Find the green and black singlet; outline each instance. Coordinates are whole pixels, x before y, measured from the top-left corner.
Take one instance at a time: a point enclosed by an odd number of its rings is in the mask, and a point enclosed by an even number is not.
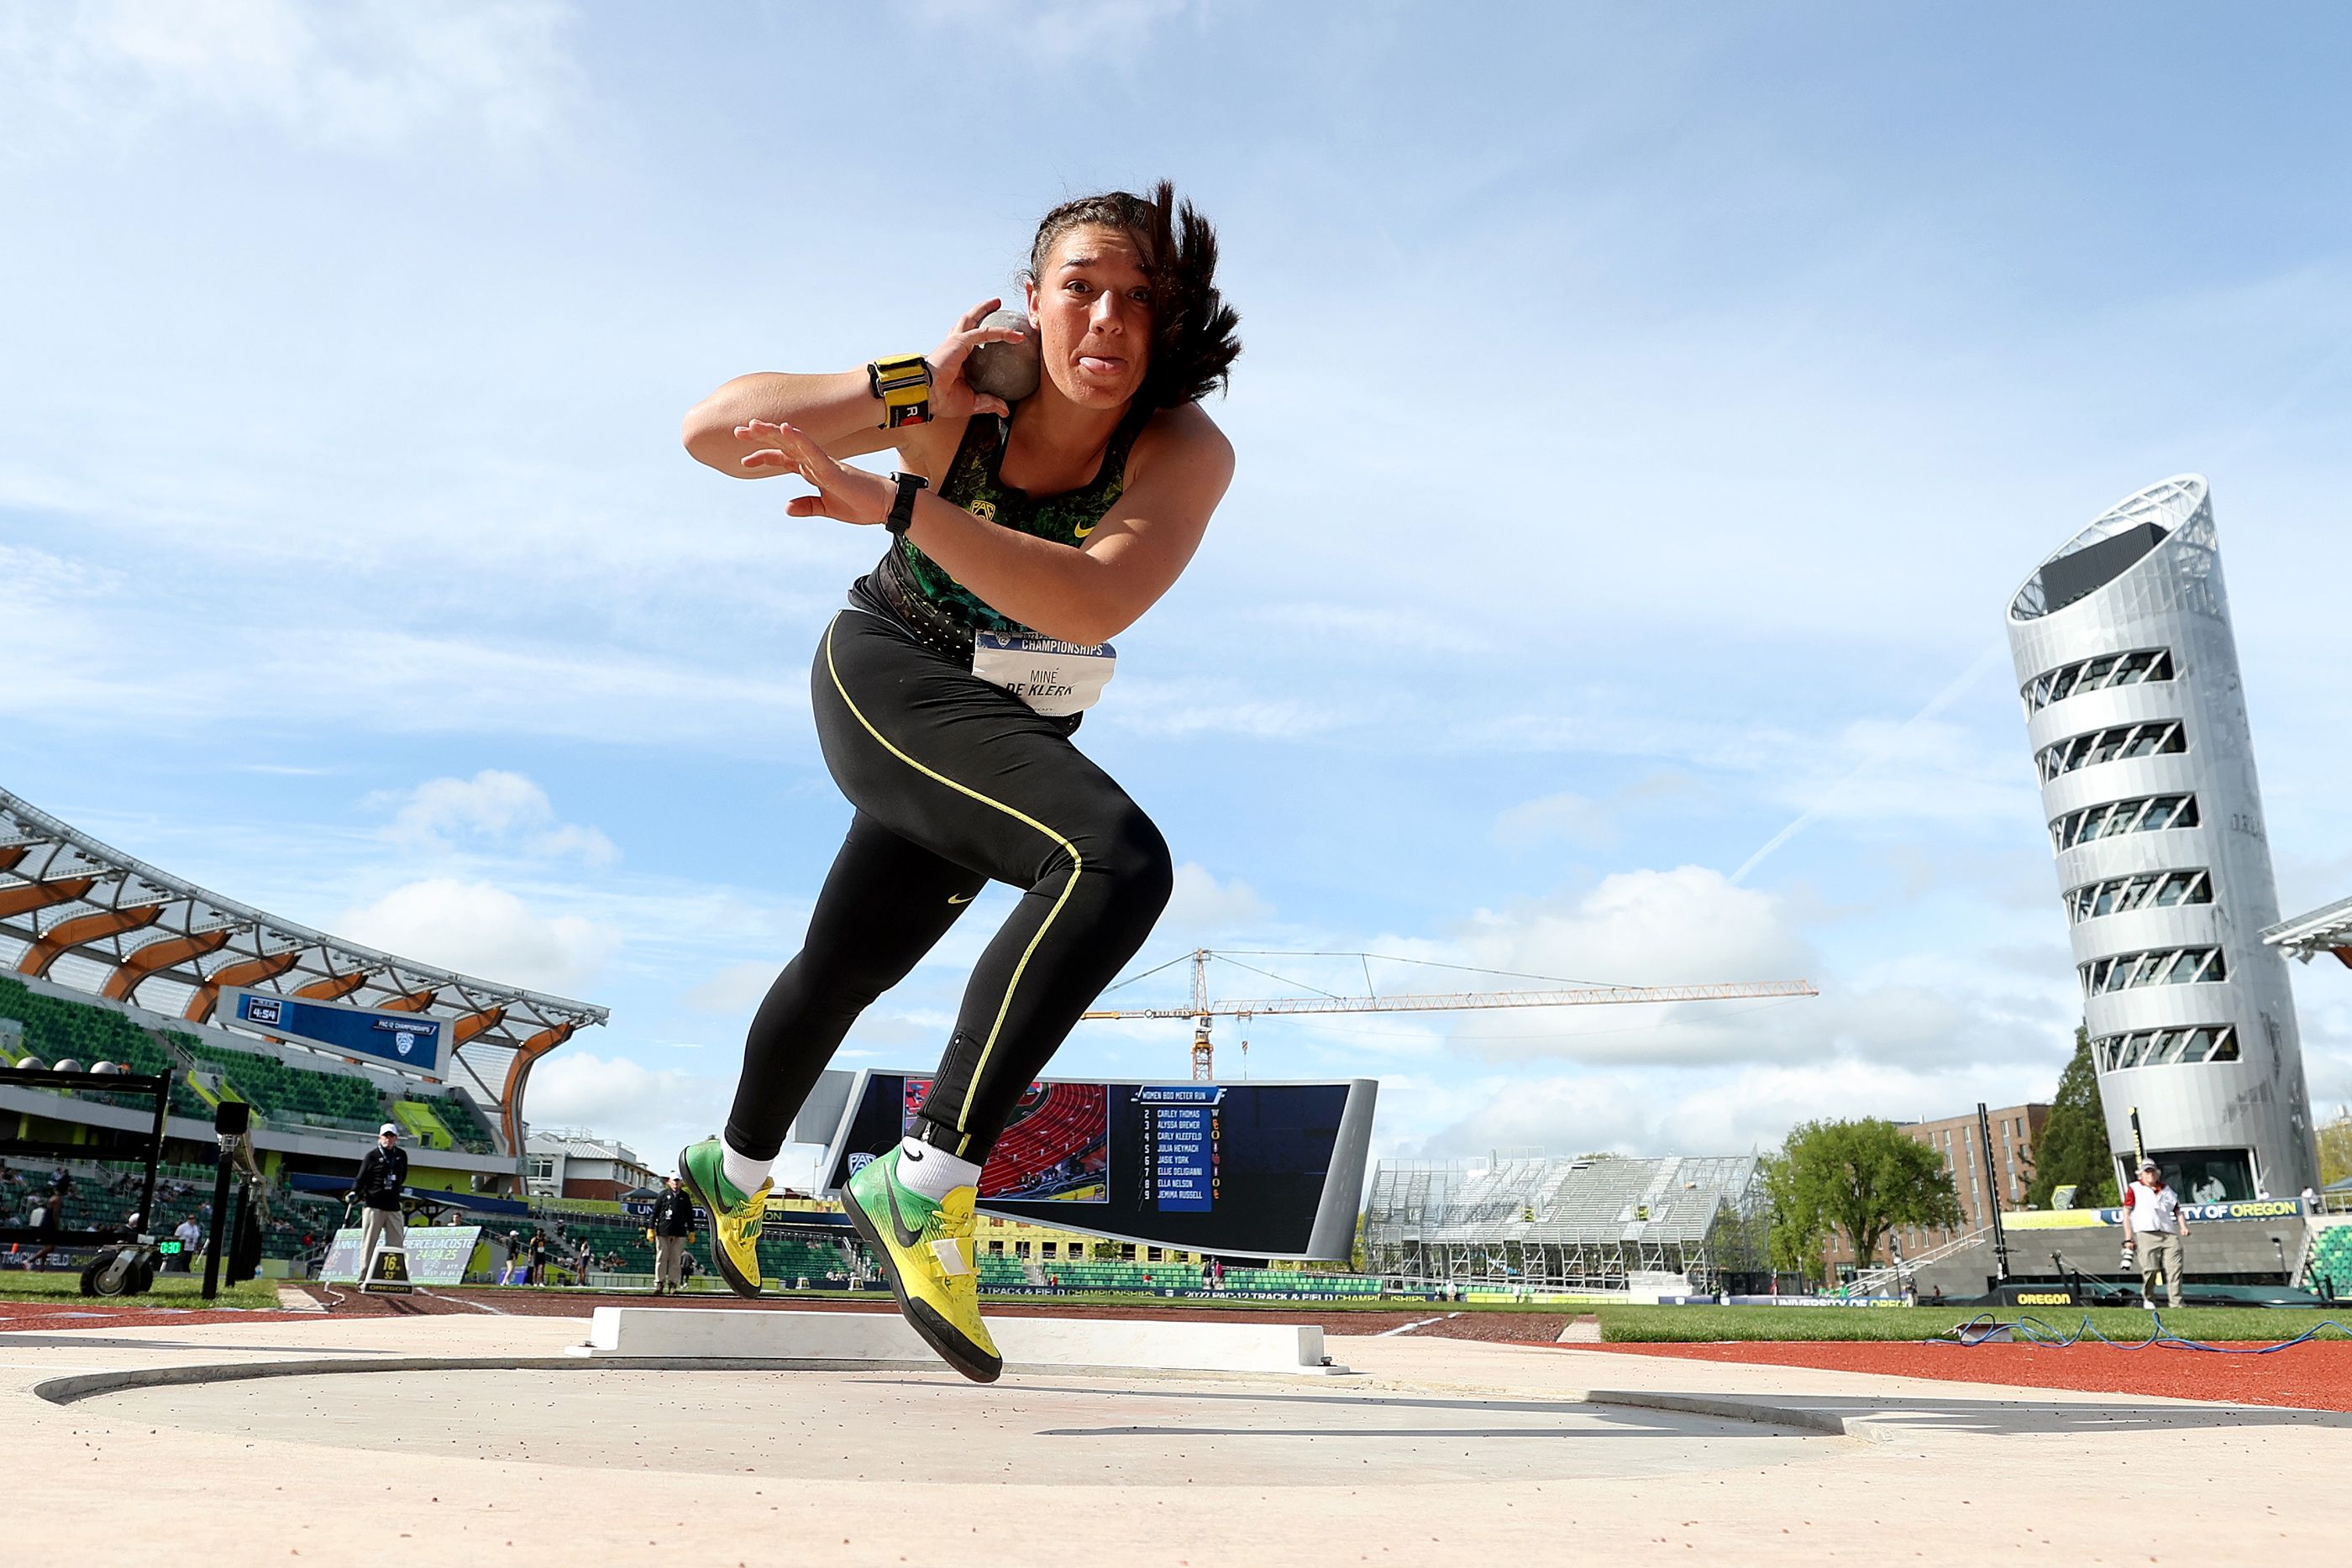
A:
[[[941,497],[997,525],[1075,548],[1082,545],[1124,491],[1126,461],[1135,438],[1149,421],[1149,409],[1131,413],[1115,428],[1093,480],[1077,489],[1036,499],[999,476],[1011,429],[1009,419],[985,415],[971,417],[945,475],[937,488]],[[895,614],[923,642],[969,656],[973,630],[1028,635],[1030,630],[989,606],[929,559],[910,539],[901,538],[856,588],[872,601],[858,607]]]

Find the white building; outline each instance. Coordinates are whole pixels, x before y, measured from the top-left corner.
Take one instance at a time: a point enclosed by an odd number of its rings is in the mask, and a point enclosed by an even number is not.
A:
[[[2008,629],[2110,1134],[2119,1166],[2135,1160],[2130,1113],[2137,1108],[2147,1148],[2189,1198],[2292,1195],[2315,1179],[2317,1163],[2285,960],[2261,936],[2279,916],[2251,738],[2206,480],[2183,475],[2126,498],[2083,528],[2036,569],[2009,606]]]
[[[627,1145],[583,1129],[552,1129],[545,1131],[532,1130],[528,1135],[525,1166],[526,1188],[533,1197],[615,1199],[629,1191],[657,1185],[659,1178]]]

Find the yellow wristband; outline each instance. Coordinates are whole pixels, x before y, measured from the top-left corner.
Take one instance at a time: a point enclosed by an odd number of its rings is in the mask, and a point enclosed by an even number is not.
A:
[[[869,384],[875,396],[886,405],[886,429],[927,423],[930,420],[929,393],[931,386],[931,371],[926,360],[918,354],[878,360],[868,364]]]

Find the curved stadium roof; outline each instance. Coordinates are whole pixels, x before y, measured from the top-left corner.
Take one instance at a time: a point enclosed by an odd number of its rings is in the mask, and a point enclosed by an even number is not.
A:
[[[451,1020],[451,1078],[469,1082],[499,1106],[511,1148],[522,1147],[521,1094],[532,1063],[583,1027],[607,1021],[605,1008],[461,975],[333,937],[209,892],[111,848],[0,789],[0,962],[9,972],[53,980],[156,1012],[209,1022],[224,987],[241,986],[379,1009],[414,1012]]]

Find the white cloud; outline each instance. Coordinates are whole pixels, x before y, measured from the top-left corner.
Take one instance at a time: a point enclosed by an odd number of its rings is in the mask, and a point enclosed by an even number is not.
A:
[[[1155,942],[1175,931],[1204,937],[1210,934],[1245,932],[1272,918],[1274,909],[1246,883],[1235,878],[1223,883],[1200,863],[1189,862],[1175,867],[1171,897],[1154,936]]]
[[[1193,0],[919,0],[914,13],[933,22],[1016,42],[1021,51],[1045,61],[1065,62],[1078,59],[1118,59],[1147,44],[1160,24],[1196,7]]]
[[[1587,849],[1607,848],[1615,842],[1617,835],[1613,816],[1605,805],[1570,790],[1530,800],[1504,811],[1496,820],[1496,837],[1503,844],[1523,848],[1548,841],[1564,841]]]
[[[541,859],[576,857],[593,866],[609,865],[619,857],[617,850],[598,828],[558,821],[546,791],[528,777],[501,769],[483,769],[470,779],[438,778],[406,791],[384,792],[370,798],[370,805],[398,807],[382,835],[392,842],[443,853],[465,841],[512,849]]]
[[[1692,864],[1667,871],[1642,870],[1612,873],[1573,900],[1534,901],[1475,913],[1460,936],[1472,962],[1496,969],[1629,984],[1668,984],[1793,977],[1817,964],[1779,894],[1734,886],[1719,872]]]
[[[1118,689],[1119,702],[1107,709],[1103,716],[1121,728],[1162,737],[1227,735],[1269,738],[1299,738],[1335,729],[1358,721],[1339,706],[1265,695],[1264,686],[1216,678],[1180,679],[1131,677]]]
[[[2062,1063],[2019,1062],[1993,1071],[1962,1060],[1927,1068],[1840,1061],[1789,1066],[1758,1064],[1732,1072],[1651,1073],[1631,1069],[1545,1075],[1486,1074],[1451,1085],[1433,1081],[1435,1116],[1407,1114],[1426,1128],[1393,1127],[1403,1157],[1466,1157],[1496,1150],[1538,1149],[1556,1155],[1607,1150],[1631,1155],[1727,1155],[1772,1148],[1798,1121],[1825,1117],[1882,1116],[1902,1121],[1960,1114],[1982,1098],[1997,1104],[2048,1098]],[[1384,1092],[1381,1114],[1387,1117],[1402,1095]]]
[[[683,998],[686,1006],[697,1011],[722,1014],[746,1014],[756,1006],[777,977],[782,967],[781,962],[755,960],[729,965],[688,991]]]
[[[163,9],[131,0],[83,0],[20,8],[0,32],[0,104],[16,103],[12,141],[25,146],[34,131],[121,134],[182,113],[266,118],[295,138],[337,148],[383,152],[427,133],[499,153],[551,141],[577,89],[577,73],[561,41],[572,11],[549,0],[345,0],[316,5],[291,0],[184,0]]]
[[[496,981],[572,995],[593,980],[623,944],[618,930],[578,915],[541,916],[513,894],[485,882],[442,877],[408,883],[368,904],[345,911],[333,928],[349,938],[398,955]]]
[[[558,1050],[532,1070],[524,1103],[527,1119],[534,1128],[584,1127],[625,1143],[658,1173],[670,1171],[677,1150],[713,1133],[724,1122],[733,1081],[672,1069],[654,1069],[625,1057],[603,1055],[569,1046]]]

